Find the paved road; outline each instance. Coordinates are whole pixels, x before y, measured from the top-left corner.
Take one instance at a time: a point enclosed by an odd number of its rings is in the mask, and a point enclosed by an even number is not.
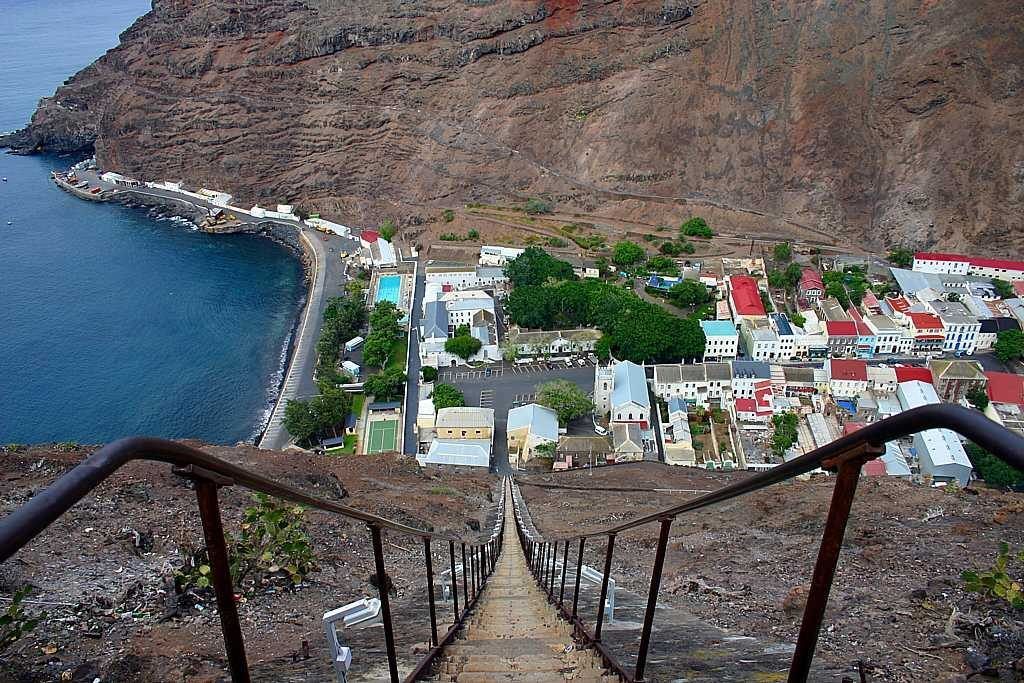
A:
[[[422,309],[422,303],[425,287],[425,276],[417,261],[413,290],[413,294],[409,316],[410,324],[409,331],[407,377],[404,416],[404,428],[403,453],[409,455],[416,455],[418,443],[415,431],[415,424],[418,412],[420,367],[421,365],[418,350],[418,330]]]
[[[591,364],[584,367],[557,367],[554,363],[551,370],[544,369],[541,363],[533,365],[529,371],[521,367],[500,364],[492,367],[492,374],[488,377],[485,370],[452,369],[444,371],[441,381],[452,383],[462,391],[469,406],[494,408],[495,425],[493,468],[500,474],[512,474],[508,458],[506,430],[508,412],[511,408],[533,402],[537,385],[555,379],[563,379],[574,382],[589,394],[593,391],[594,368]],[[581,418],[580,424],[586,422],[584,426],[570,425],[570,433],[593,433],[592,422],[589,415],[585,420]]]

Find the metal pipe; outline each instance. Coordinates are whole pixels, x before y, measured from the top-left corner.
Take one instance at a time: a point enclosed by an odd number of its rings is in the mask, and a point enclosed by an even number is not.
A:
[[[575,585],[573,598],[571,616],[576,619],[577,616],[577,612],[581,574],[583,564],[585,537],[581,537],[579,540],[579,545],[575,578]]]
[[[389,588],[390,580],[385,570],[380,526],[372,523],[368,525],[370,529],[375,563],[375,573],[377,578],[379,599],[381,604],[381,610],[391,683],[398,683],[399,678],[389,597]]]
[[[600,641],[604,618],[605,602],[607,595],[608,582],[610,577],[612,559],[614,548],[615,534],[609,534],[607,543],[605,563],[599,602],[597,620],[595,628],[595,640]]]
[[[812,579],[788,679],[790,683],[801,683],[807,681],[837,564],[846,527],[859,478],[862,464],[866,458],[851,458],[843,461],[840,465]]]
[[[568,549],[569,543],[567,540],[563,546],[563,551],[562,566],[560,588],[558,601],[560,606],[564,606],[564,594],[567,569]]]
[[[670,528],[674,518],[666,518],[661,521],[660,533],[653,566],[648,598],[639,648],[634,678],[637,682],[643,680],[653,624],[662,575]]]
[[[232,679],[236,683],[249,683],[250,677],[242,634],[235,601],[228,555],[220,512],[216,483],[209,479],[195,476],[194,481],[198,504],[210,565],[212,582],[215,592],[226,652]]]
[[[437,623],[436,614],[434,586],[434,581],[431,548],[431,542],[429,537],[424,537],[424,542],[425,560],[428,589],[428,599],[431,628],[431,645],[435,647],[438,643]]]
[[[450,569],[451,573],[451,587],[453,603],[453,623],[459,622],[459,615],[458,588],[456,576],[455,554],[454,547],[454,541],[449,540]]]
[[[548,582],[548,590],[549,600],[553,601],[554,593],[554,587],[556,564],[558,549],[558,541],[556,541],[552,548],[550,568]]]

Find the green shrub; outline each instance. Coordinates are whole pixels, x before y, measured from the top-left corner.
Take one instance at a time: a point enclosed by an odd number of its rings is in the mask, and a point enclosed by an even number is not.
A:
[[[32,631],[46,615],[45,612],[35,616],[30,616],[23,610],[22,603],[25,597],[30,594],[31,590],[30,586],[23,586],[15,591],[10,602],[5,611],[0,612],[0,652],[4,652],[7,648]]]
[[[449,223],[453,221],[455,217],[455,212],[451,209],[445,209],[442,213],[442,218],[445,223]]]
[[[434,382],[438,377],[438,369],[434,367],[430,366],[423,366],[421,370],[424,382]]]
[[[467,240],[471,240],[470,241],[479,239],[480,235],[477,229],[470,229],[467,233]]]
[[[1002,541],[999,545],[999,552],[993,566],[985,571],[964,571],[961,575],[966,590],[978,593],[988,597],[997,597],[1003,599],[1013,607],[1019,609],[1024,609],[1024,589],[1021,582],[1024,578],[1013,579],[1008,572],[1008,568],[1011,557],[1010,546]],[[1016,554],[1015,558],[1018,563],[1024,563],[1024,549]]]
[[[553,204],[546,200],[538,198],[531,198],[526,203],[524,209],[526,213],[531,215],[542,214],[550,214],[553,210]]]
[[[692,217],[680,226],[680,234],[687,237],[696,237],[711,238],[714,234],[712,230],[704,219],[699,217]]]

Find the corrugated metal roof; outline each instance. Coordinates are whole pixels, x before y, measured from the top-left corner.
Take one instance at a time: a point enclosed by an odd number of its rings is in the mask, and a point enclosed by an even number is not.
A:
[[[558,441],[558,420],[556,411],[538,404],[533,403],[510,409],[508,413],[506,429],[510,431],[524,426],[529,428],[529,432],[553,441]]]
[[[611,397],[613,406],[617,406],[632,402],[644,407],[650,406],[645,373],[642,367],[630,361],[623,361],[616,365],[614,373],[613,391]]]

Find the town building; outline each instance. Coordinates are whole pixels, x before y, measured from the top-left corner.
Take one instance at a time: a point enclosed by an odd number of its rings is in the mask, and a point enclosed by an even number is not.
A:
[[[363,265],[379,268],[393,268],[397,266],[397,254],[392,243],[382,238],[376,230],[363,230],[359,235],[361,250],[361,261]]]
[[[733,361],[731,365],[732,371],[732,387],[734,399],[731,407],[734,411],[736,418],[742,421],[765,421],[761,418],[770,418],[774,408],[774,399],[771,366],[765,362],[747,361]]]
[[[463,407],[451,407],[437,410],[434,428],[434,437],[427,452],[417,455],[417,461],[422,465],[428,464],[489,467],[492,448],[494,425],[494,410],[489,408]]]
[[[646,429],[650,423],[650,413],[651,407],[644,368],[630,361],[623,361],[615,364],[612,372],[610,393],[605,389],[595,388],[595,400],[602,411],[610,414],[611,423],[634,423]],[[600,405],[601,399],[598,397],[606,395],[604,403],[607,407]],[[608,382],[601,382],[602,386],[607,386]]]
[[[807,304],[815,304],[824,296],[825,288],[822,277],[818,271],[812,268],[804,268],[797,286],[798,298]]]
[[[508,410],[506,430],[508,453],[510,465],[516,468],[538,455],[538,449],[548,443],[549,450],[543,454],[552,456],[559,437],[558,418],[554,410],[535,403],[531,403]]]
[[[607,464],[612,453],[610,442],[606,437],[594,436],[561,436],[556,447],[556,457],[553,469],[564,469]]]
[[[668,400],[668,411],[669,423],[664,429],[664,440],[663,447],[666,464],[675,465],[696,465],[696,460],[688,418],[688,403],[680,397],[676,396]]]
[[[1024,261],[1019,261],[967,256],[949,253],[919,252],[915,254],[912,270],[920,272],[971,275],[989,279],[997,279],[1010,282],[1018,280],[1024,280]]]
[[[864,317],[864,322],[871,331],[874,337],[874,355],[905,355],[910,353],[913,345],[913,337],[908,334],[906,329],[897,324],[891,317],[883,314],[872,314]]]
[[[735,325],[729,320],[702,320],[700,324],[706,339],[704,354],[704,361],[734,359],[738,355],[739,339],[739,334]]]
[[[517,355],[521,357],[532,356],[544,356],[549,357],[588,353],[593,352],[602,335],[600,330],[593,328],[582,328],[562,330],[552,330],[522,331],[519,327],[514,327],[509,330],[508,337],[508,343],[515,348]]]
[[[875,355],[876,339],[873,329],[866,322],[858,309],[851,306],[848,310],[848,314],[855,325],[857,336],[855,348],[855,353],[858,358],[871,358]]]
[[[428,284],[423,299],[423,311],[419,328],[419,354],[422,364],[434,367],[443,367],[464,364],[468,361],[445,350],[445,345],[449,338],[455,335],[461,326],[467,326],[471,335],[482,343],[479,351],[467,360],[472,361],[497,361],[502,357],[498,343],[494,299],[483,290],[455,290],[436,284]]]
[[[746,356],[755,361],[770,361],[779,357],[779,337],[771,327],[767,319],[741,319],[739,331]]]
[[[730,307],[733,313],[733,319],[738,323],[743,319],[753,320],[766,318],[767,314],[761,298],[758,280],[753,277],[744,275],[733,275],[726,278],[729,288],[729,297]]]
[[[990,402],[985,411],[986,416],[998,423],[1012,430],[1024,435],[1024,376],[1011,373],[993,372],[986,372],[988,397]]]
[[[1009,317],[993,317],[979,320],[979,329],[977,336],[976,351],[986,351],[991,350],[997,339],[1000,332],[1021,329],[1021,325],[1015,318]]]
[[[489,290],[498,295],[507,290],[509,282],[502,268],[490,266],[476,266],[453,263],[429,261],[424,268],[424,276],[427,284],[440,286],[444,291],[459,290]]]
[[[620,423],[612,424],[612,443],[615,462],[643,461],[645,452],[644,441],[640,427],[634,423]]]
[[[987,378],[980,364],[973,361],[937,359],[931,359],[928,364],[933,378],[932,383],[937,394],[944,402],[957,403],[963,400],[967,394],[973,391],[986,392]]]
[[[852,320],[835,320],[827,319],[825,325],[829,354],[835,357],[841,357],[855,355],[857,346],[858,336],[857,324]]]
[[[662,364],[654,366],[654,374],[653,385],[655,394],[665,402],[678,397],[693,405],[704,407],[721,407],[731,399],[731,382],[732,376],[730,364],[723,363],[679,364]]]
[[[933,384],[933,379],[931,370],[926,367],[912,366],[898,366],[893,369],[895,370],[898,384],[911,381],[921,381],[926,383]]]
[[[867,389],[873,392],[890,394],[895,392],[898,385],[898,380],[895,368],[884,365],[867,365]]]
[[[972,466],[958,437],[948,429],[931,429],[916,433],[913,437],[913,445],[917,454],[921,476],[929,477],[936,482],[947,482],[954,481],[963,487],[969,483],[972,471]],[[933,385],[920,381],[901,382],[896,393],[903,411],[926,405],[941,403]]]
[[[907,311],[905,315],[910,323],[910,333],[913,339],[913,344],[911,350],[912,354],[925,357],[941,355],[945,344],[945,331],[941,319],[933,313]]]
[[[485,245],[480,248],[479,264],[482,266],[491,266],[502,267],[519,256],[524,253],[525,249],[489,245]]]
[[[968,311],[962,303],[939,300],[930,300],[927,305],[939,318],[943,325],[944,340],[942,349],[944,353],[960,355],[970,355],[975,352],[977,343],[977,336],[980,332],[980,321]]]
[[[829,381],[830,394],[838,398],[855,398],[861,393],[867,390],[868,384],[867,363],[862,360],[852,360],[830,359],[826,365]]]

